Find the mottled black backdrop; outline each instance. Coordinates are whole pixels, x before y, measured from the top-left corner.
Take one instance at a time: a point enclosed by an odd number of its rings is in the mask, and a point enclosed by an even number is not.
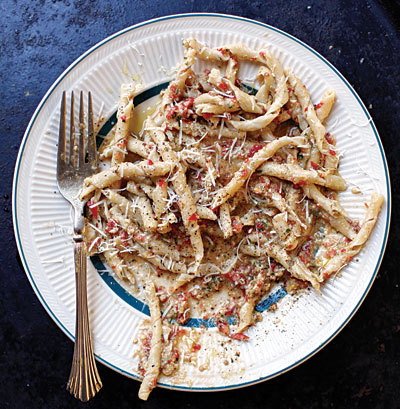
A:
[[[399,131],[399,62],[399,1],[328,0],[324,1],[257,0],[203,1],[188,0],[62,1],[0,0],[0,133],[1,137],[0,162],[0,220],[2,243],[0,254],[0,408],[56,409],[61,408],[198,408],[202,407],[229,408],[400,408],[399,377],[400,306],[399,285],[399,197],[400,154]],[[78,56],[103,38],[125,27],[155,17],[182,12],[216,12],[241,15],[273,25],[296,36],[317,50],[335,65],[352,84],[370,110],[380,133],[387,154],[392,180],[394,204],[391,233],[385,257],[377,279],[365,302],[346,328],[326,347],[314,357],[299,367],[273,380],[245,389],[225,392],[200,394],[155,390],[148,403],[138,402],[137,397],[138,383],[117,374],[100,364],[100,372],[105,387],[97,397],[85,405],[75,401],[65,390],[70,368],[73,345],[45,312],[30,286],[19,261],[13,235],[11,216],[11,188],[14,164],[24,131],[35,108],[52,83]]]

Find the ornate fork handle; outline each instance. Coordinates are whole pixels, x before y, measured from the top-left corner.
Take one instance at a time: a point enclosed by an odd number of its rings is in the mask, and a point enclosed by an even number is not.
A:
[[[102,385],[96,366],[90,334],[87,300],[87,254],[82,235],[84,224],[84,203],[79,200],[79,194],[85,178],[91,176],[96,170],[98,165],[94,127],[92,95],[88,92],[88,105],[87,128],[85,126],[84,104],[83,91],[80,92],[79,123],[79,131],[75,132],[74,92],[71,92],[71,101],[69,138],[66,131],[66,92],[64,91],[62,97],[60,111],[60,122],[57,155],[57,182],[60,193],[74,207],[74,249],[76,280],[76,313],[75,342],[74,354],[67,390],[77,398],[83,401],[87,401],[99,391]]]
[[[75,213],[74,232],[74,250],[76,281],[76,322],[74,355],[69,380],[66,388],[77,398],[85,402],[91,398],[101,389],[102,385],[97,369],[94,356],[90,332],[87,301],[87,253],[85,244],[82,236],[83,218],[82,214],[83,210],[83,204],[79,204],[78,206],[74,206]]]

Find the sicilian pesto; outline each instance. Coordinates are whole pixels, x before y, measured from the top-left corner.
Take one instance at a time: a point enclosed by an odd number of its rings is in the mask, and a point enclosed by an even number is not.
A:
[[[185,56],[174,79],[160,96],[160,100],[144,122],[141,130],[133,132],[129,125],[134,112],[132,99],[140,90],[135,85],[124,84],[121,88],[116,130],[101,147],[102,159],[111,161],[110,168],[85,180],[80,198],[89,200],[86,230],[86,242],[90,252],[102,254],[111,268],[121,279],[131,282],[134,289],[153,306],[152,327],[157,329],[157,345],[154,329],[150,329],[141,337],[142,353],[139,366],[145,385],[140,396],[145,400],[155,384],[159,373],[171,374],[179,368],[178,345],[184,337],[178,328],[192,318],[213,319],[220,333],[230,340],[247,341],[246,330],[261,318],[254,308],[278,281],[286,283],[290,292],[311,285],[319,292],[322,284],[355,256],[366,242],[376,221],[383,199],[381,195],[373,194],[363,224],[351,220],[338,201],[337,194],[348,186],[338,172],[339,160],[335,137],[326,132],[324,124],[335,100],[334,91],[325,92],[315,107],[304,84],[266,49],[255,50],[239,45],[210,48],[192,39],[184,40]],[[237,74],[242,61],[257,65],[258,91],[243,85]],[[195,72],[193,67],[196,58],[206,61],[213,66],[201,72]],[[195,343],[190,352],[192,358],[202,348]],[[156,363],[156,370],[148,362]]]

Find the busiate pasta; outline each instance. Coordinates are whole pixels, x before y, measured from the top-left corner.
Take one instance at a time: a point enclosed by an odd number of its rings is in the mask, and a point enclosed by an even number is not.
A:
[[[372,194],[365,219],[361,224],[350,219],[338,200],[338,192],[348,189],[347,184],[338,172],[339,160],[334,138],[323,126],[335,101],[335,92],[327,89],[318,105],[313,104],[309,93],[301,80],[266,49],[256,50],[237,44],[211,48],[191,38],[184,41],[185,55],[175,78],[161,95],[153,114],[146,119],[139,135],[133,134],[130,129],[134,96],[141,90],[137,85],[123,84],[121,88],[116,130],[101,148],[102,159],[111,161],[110,168],[86,179],[80,197],[88,203],[86,241],[90,254],[101,253],[118,277],[131,283],[133,289],[148,302],[151,314],[151,326],[142,339],[139,369],[144,378],[138,397],[145,399],[156,385],[159,374],[171,375],[179,365],[178,341],[184,331],[179,326],[193,317],[211,318],[224,336],[241,341],[249,340],[245,332],[258,318],[255,307],[277,282],[284,282],[289,292],[311,285],[319,292],[321,284],[345,266],[361,250],[375,225],[383,200],[382,194]],[[257,65],[258,92],[244,85],[238,77],[239,65],[243,61]],[[208,63],[210,68],[196,74],[193,68],[196,58]],[[191,348],[194,352],[202,347],[193,341]]]

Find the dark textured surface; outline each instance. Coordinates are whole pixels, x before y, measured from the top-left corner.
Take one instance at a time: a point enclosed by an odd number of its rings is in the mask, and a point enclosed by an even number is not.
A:
[[[206,407],[227,408],[400,408],[399,378],[400,306],[398,239],[400,239],[398,201],[399,203],[400,149],[398,130],[399,113],[400,41],[396,31],[399,27],[399,3],[392,1],[323,1],[233,0],[229,3],[187,0],[183,1],[140,0],[119,2],[95,1],[59,1],[1,0],[0,5],[1,36],[0,61],[0,131],[2,147],[0,151],[0,221],[3,243],[0,253],[0,408],[56,409],[61,408],[194,408]],[[370,110],[379,131],[387,154],[392,180],[393,201],[392,226],[387,250],[378,277],[362,307],[342,332],[326,347],[314,357],[299,367],[273,380],[245,389],[225,392],[200,394],[155,390],[148,403],[137,401],[138,383],[117,374],[101,365],[99,369],[105,387],[97,397],[85,405],[75,401],[65,390],[70,367],[73,345],[45,312],[30,286],[18,258],[12,230],[11,211],[11,188],[13,168],[19,145],[28,122],[41,98],[60,73],[82,53],[105,37],[127,26],[162,15],[197,11],[236,14],[262,21],[287,31],[309,44],[332,62],[352,84]]]

